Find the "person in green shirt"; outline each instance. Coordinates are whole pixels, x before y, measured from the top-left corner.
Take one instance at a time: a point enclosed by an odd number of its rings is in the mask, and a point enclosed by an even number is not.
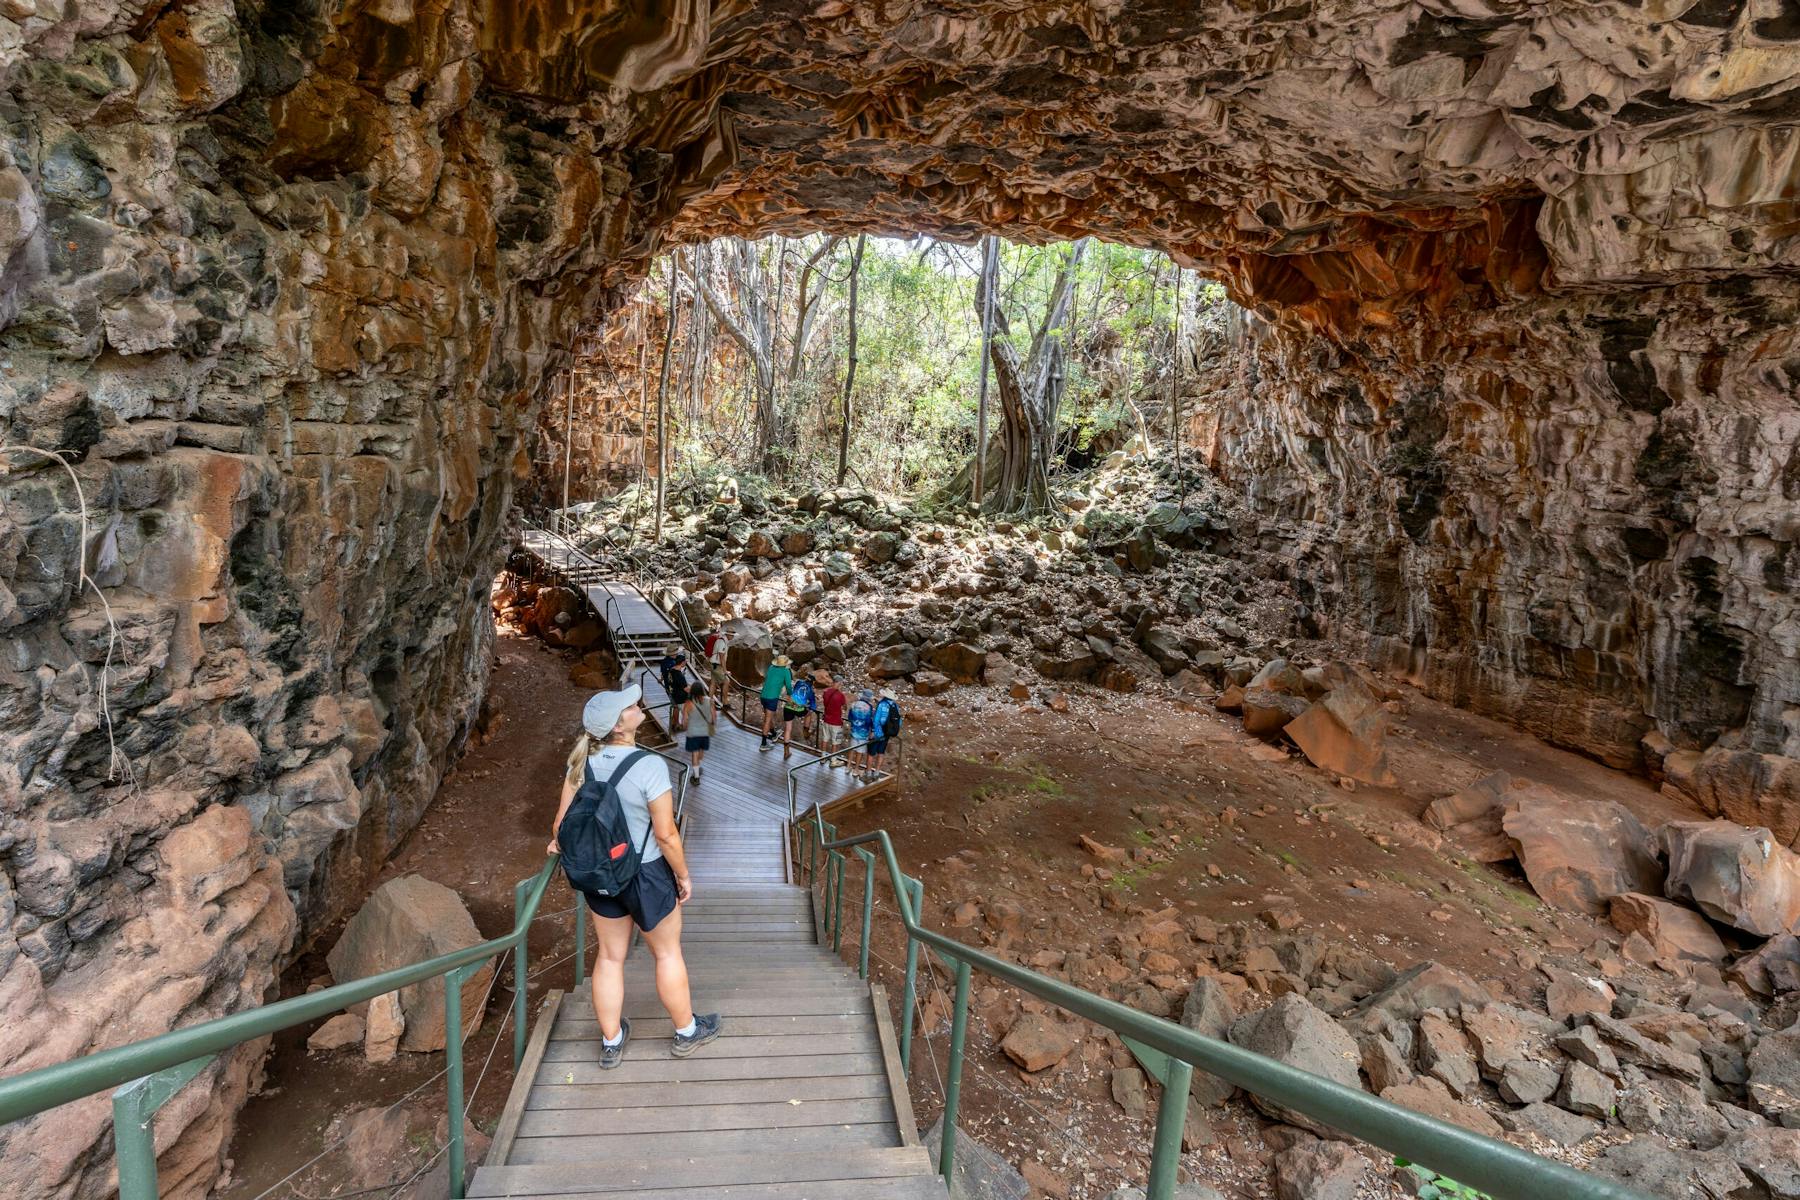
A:
[[[784,654],[775,656],[764,677],[760,697],[765,716],[759,747],[760,752],[771,749],[771,738],[793,680],[790,658]]]

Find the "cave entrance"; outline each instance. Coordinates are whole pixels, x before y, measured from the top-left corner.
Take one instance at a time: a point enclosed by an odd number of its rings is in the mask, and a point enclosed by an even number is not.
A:
[[[1034,245],[989,238],[976,242],[818,234],[720,239],[673,248],[653,261],[637,294],[577,342],[573,365],[547,389],[526,504],[542,513],[630,490],[639,515],[655,507],[655,479],[702,491],[746,473],[793,491],[848,486],[948,503],[973,495],[973,454],[985,420],[990,444],[981,484],[990,512],[1048,509],[1051,479],[1132,446],[1172,454],[1197,416],[1194,387],[1201,358],[1216,351],[1234,309],[1221,287],[1158,251],[1091,239]]]

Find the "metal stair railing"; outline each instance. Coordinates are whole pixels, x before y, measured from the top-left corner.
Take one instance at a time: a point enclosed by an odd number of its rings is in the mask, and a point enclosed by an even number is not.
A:
[[[919,947],[929,948],[955,977],[949,1057],[944,1085],[943,1128],[939,1168],[948,1186],[952,1177],[972,971],[977,970],[1115,1033],[1162,1086],[1146,1193],[1147,1200],[1171,1200],[1176,1185],[1190,1079],[1196,1067],[1319,1122],[1501,1200],[1650,1200],[1644,1193],[1392,1103],[1144,1013],[964,944],[922,925],[923,884],[902,872],[885,829],[843,838],[814,809],[789,828],[797,835],[810,830],[805,858],[809,892],[824,869],[820,939],[839,949],[842,933],[845,851],[854,852],[864,865],[859,973],[867,978],[877,856],[883,862],[907,938],[900,1048],[903,1069],[910,1070]]]
[[[560,858],[552,854],[535,876],[518,882],[514,889],[514,923],[511,932],[476,945],[363,979],[351,981],[0,1080],[0,1126],[29,1117],[113,1087],[113,1117],[120,1200],[156,1200],[158,1192],[153,1123],[156,1111],[218,1056],[244,1043],[343,1011],[354,1004],[441,976],[446,988],[446,1061],[450,1195],[461,1200],[465,1187],[462,1021],[461,986],[491,959],[510,952],[513,957],[513,1058],[516,1071],[526,1051],[527,937]],[[576,932],[583,933],[582,905],[575,909]]]

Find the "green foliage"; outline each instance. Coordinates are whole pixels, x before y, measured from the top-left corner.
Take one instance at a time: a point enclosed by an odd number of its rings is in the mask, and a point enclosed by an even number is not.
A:
[[[1416,1194],[1419,1200],[1493,1200],[1488,1194],[1468,1185],[1438,1174],[1430,1169],[1396,1156],[1395,1167],[1405,1169],[1420,1181]]]
[[[857,372],[851,402],[850,461],[857,483],[892,491],[926,494],[953,476],[975,450],[982,330],[975,289],[981,249],[928,239],[870,238],[861,268],[858,292]],[[1090,242],[1076,271],[1074,296],[1063,328],[1051,331],[1068,349],[1058,435],[1061,451],[1086,454],[1102,440],[1137,424],[1133,404],[1147,402],[1167,370],[1175,319],[1173,263],[1158,251]],[[768,464],[785,488],[834,484],[847,358],[851,239],[842,240],[817,261],[812,278],[826,281],[797,371],[790,373],[798,327],[799,285],[803,264],[826,244],[821,234],[798,239],[767,238],[751,247],[757,278],[734,285],[756,291],[768,311],[779,294],[774,343],[778,437]],[[724,468],[752,466],[756,391],[750,358],[709,319],[708,361],[683,373],[684,341],[671,378],[671,409],[678,414],[673,445],[678,472],[697,462]],[[1049,306],[1056,278],[1075,252],[1071,242],[1039,246],[1002,243],[997,302],[1006,318],[1013,346],[1024,358]],[[1202,309],[1225,302],[1223,288],[1187,273],[1183,281],[1184,328],[1192,330]],[[653,303],[667,304],[670,272],[666,257],[653,264],[645,290]],[[718,265],[734,259],[728,242],[682,252],[715,265],[714,281],[725,287]],[[682,394],[690,378],[701,380],[702,402]],[[683,329],[694,325],[691,293],[681,306]],[[990,390],[990,429],[1000,426],[999,400]]]

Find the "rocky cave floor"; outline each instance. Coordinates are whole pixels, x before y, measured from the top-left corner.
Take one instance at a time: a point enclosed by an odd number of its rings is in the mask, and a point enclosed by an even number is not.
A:
[[[1622,957],[1618,932],[1605,922],[1543,905],[1514,873],[1473,863],[1416,818],[1433,798],[1501,769],[1570,795],[1614,800],[1651,819],[1685,815],[1645,782],[1412,693],[1388,743],[1397,785],[1346,791],[1295,755],[1277,753],[1209,705],[1152,694],[1083,693],[1065,712],[996,704],[978,688],[960,688],[915,706],[903,791],[839,818],[845,831],[888,828],[908,870],[925,882],[928,920],[966,939],[1060,973],[1076,958],[1096,964],[1087,985],[1171,1012],[1172,996],[1140,994],[1147,956],[1127,967],[1127,949],[1168,916],[1215,939],[1197,947],[1270,946],[1278,959],[1244,975],[1238,1007],[1252,1010],[1284,987],[1290,940],[1313,945],[1313,961],[1365,956],[1395,968],[1436,961],[1507,1003],[1541,1012],[1549,968],[1680,1008],[1693,982]],[[490,688],[491,734],[461,760],[425,819],[381,878],[417,873],[458,890],[488,937],[509,925],[512,881],[537,867],[571,726],[588,691],[569,682],[569,653],[503,632]],[[251,1200],[342,1136],[346,1144],[295,1179],[298,1195],[327,1198],[370,1187],[418,1197],[393,1184],[424,1167],[443,1138],[442,1056],[405,1054],[386,1066],[364,1063],[358,1047],[308,1054],[303,1029],[280,1041],[268,1064],[268,1087],[245,1111],[223,1200]],[[1114,1038],[1070,1022],[1066,1058],[1032,1073],[999,1049],[1018,1018],[1043,1010],[992,985],[976,986],[962,1126],[978,1140],[1031,1172],[1044,1194],[1091,1198],[1143,1177],[1154,1120],[1154,1092],[1132,1087],[1130,1063]],[[1188,1172],[1231,1197],[1265,1196],[1283,1130],[1238,1098],[1191,1113]],[[946,977],[939,971],[924,990],[926,1018],[913,1060],[914,1103],[922,1127],[935,1119],[948,1035]],[[568,987],[572,939],[565,916],[544,919],[532,941],[533,1012],[545,986]],[[872,953],[875,973],[898,997],[904,953],[888,895],[881,895]],[[491,1132],[512,1078],[504,1040],[474,1101],[474,1127]],[[471,1086],[491,1048],[507,996],[502,985],[467,1053]],[[1631,1134],[1615,1126],[1573,1151],[1539,1140],[1532,1147],[1580,1163]],[[1142,857],[1101,880],[1079,837]],[[1401,1194],[1388,1160],[1373,1153],[1360,1195]],[[290,972],[288,988],[304,990],[324,969],[312,959]],[[1216,951],[1166,969],[1186,976],[1229,959]],[[374,1114],[423,1085],[394,1115]],[[847,959],[857,955],[855,923],[844,940]],[[546,909],[566,909],[558,888]]]
[[[1656,1195],[1800,1197],[1800,1122],[1793,1098],[1800,1031],[1783,964],[1765,960],[1760,989],[1733,985],[1760,941],[1658,900],[1610,906],[1593,891],[1662,891],[1584,845],[1582,830],[1544,817],[1588,805],[1609,844],[1702,815],[1679,794],[1346,666],[1319,697],[1320,644],[1269,632],[1305,611],[1200,485],[1185,503],[1147,475],[1113,474],[1072,531],[934,524],[842,496],[677,506],[677,535],[650,562],[696,621],[733,620],[746,650],[760,638],[853,677],[873,673],[908,693],[907,755],[901,789],[836,819],[850,832],[884,826],[926,890],[928,922],[1047,973],[1548,1155],[1615,1174]],[[460,892],[487,937],[509,925],[512,883],[538,867],[566,748],[586,694],[617,669],[569,593],[508,574],[494,589],[500,630],[483,731],[381,879],[417,872]],[[1144,1180],[1156,1097],[1117,1039],[977,978],[961,1125],[1024,1172],[1036,1195],[1084,1199]],[[368,1065],[357,1047],[308,1053],[305,1029],[277,1043],[264,1093],[245,1111],[227,1200],[251,1200],[333,1142],[345,1145],[296,1177],[298,1195],[437,1194],[432,1155],[443,1139],[441,1054]],[[1386,1156],[1316,1139],[1203,1076],[1190,1103],[1184,1164],[1191,1178],[1228,1196],[1324,1200],[1415,1193],[1417,1180]],[[1284,720],[1337,694],[1379,708],[1385,733],[1379,784],[1320,769],[1275,727],[1249,733],[1258,712]],[[942,972],[927,977],[911,1079],[921,1128],[938,1116],[950,1005]],[[508,996],[499,988],[468,1054],[478,1151],[512,1083],[505,1043],[484,1068]],[[544,986],[569,986],[572,937],[566,914],[543,919],[533,937],[533,1011]],[[899,996],[904,945],[885,896],[872,947],[875,973]],[[289,990],[318,982],[321,958],[290,971]],[[1524,825],[1499,827],[1501,806],[1539,814]]]

